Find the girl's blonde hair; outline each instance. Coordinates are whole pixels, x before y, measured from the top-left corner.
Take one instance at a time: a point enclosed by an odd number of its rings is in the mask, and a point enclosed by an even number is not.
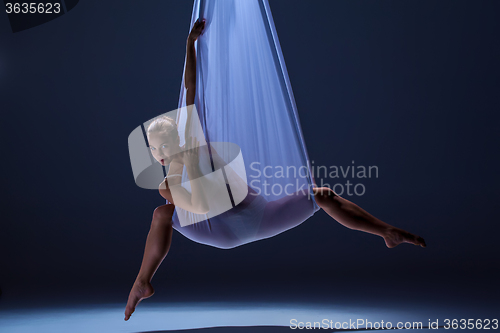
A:
[[[161,116],[152,121],[148,127],[147,132],[148,138],[151,133],[162,133],[169,134],[167,135],[174,139],[179,136],[178,135],[177,125],[175,121],[171,118],[166,116]]]

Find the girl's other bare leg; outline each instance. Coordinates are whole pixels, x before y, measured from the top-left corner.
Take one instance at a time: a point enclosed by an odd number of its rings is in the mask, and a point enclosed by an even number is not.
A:
[[[150,230],[147,237],[143,259],[139,273],[130,292],[125,312],[125,320],[129,319],[135,308],[140,301],[153,295],[154,291],[151,282],[153,276],[168,252],[171,244],[172,232],[172,217],[174,212],[175,206],[171,204],[157,207],[154,212]]]
[[[324,187],[320,188],[314,188],[313,192],[315,196],[316,203],[330,216],[343,225],[351,229],[362,231],[383,237],[388,248],[392,248],[404,242],[425,247],[426,245],[423,238],[396,227],[390,225],[376,218],[355,204],[339,196],[329,188]]]

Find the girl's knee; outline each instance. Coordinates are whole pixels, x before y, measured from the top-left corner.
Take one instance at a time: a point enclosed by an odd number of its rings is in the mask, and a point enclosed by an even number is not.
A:
[[[171,204],[165,204],[167,205],[163,205],[156,208],[153,214],[153,222],[158,221],[166,223],[171,223],[173,215],[175,210],[175,206]]]
[[[317,204],[321,207],[325,205],[329,202],[336,196],[338,196],[334,191],[329,188],[325,187],[317,187],[313,189],[314,197],[316,201]]]

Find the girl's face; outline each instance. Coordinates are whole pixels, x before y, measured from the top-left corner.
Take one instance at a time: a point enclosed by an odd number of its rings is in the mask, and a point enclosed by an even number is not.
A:
[[[170,164],[176,154],[180,153],[179,141],[179,137],[174,138],[166,133],[155,132],[148,135],[148,139],[151,152],[154,158],[164,166]]]

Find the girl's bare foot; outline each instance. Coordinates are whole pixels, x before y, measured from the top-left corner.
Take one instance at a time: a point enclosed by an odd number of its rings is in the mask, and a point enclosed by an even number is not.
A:
[[[152,286],[149,282],[136,281],[131,289],[126,307],[125,314],[125,321],[127,321],[135,310],[135,308],[141,300],[151,297],[154,293],[154,290]]]
[[[389,228],[386,232],[384,239],[386,244],[388,248],[392,248],[402,243],[408,243],[423,247],[427,247],[423,238],[398,228]]]

